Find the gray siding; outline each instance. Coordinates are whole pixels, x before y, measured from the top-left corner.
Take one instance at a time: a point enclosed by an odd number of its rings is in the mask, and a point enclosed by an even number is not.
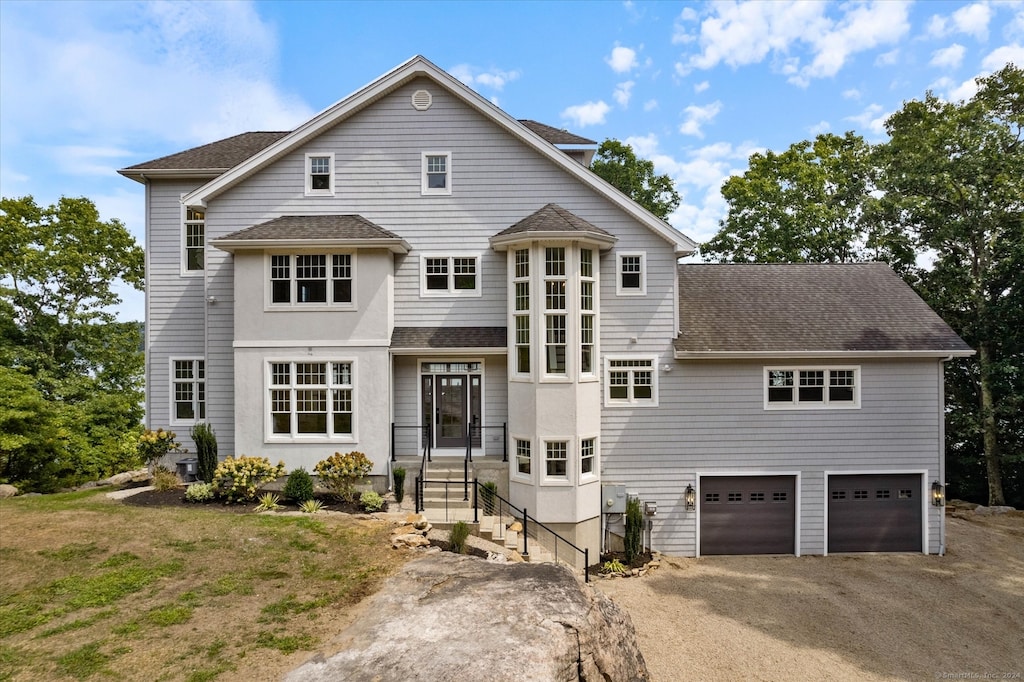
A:
[[[683,510],[683,491],[688,483],[696,484],[696,473],[729,472],[800,472],[800,553],[821,554],[824,548],[824,471],[878,471],[927,470],[926,484],[939,475],[939,375],[935,360],[838,362],[832,364],[858,364],[861,368],[861,408],[853,410],[814,410],[766,411],[763,406],[763,368],[766,364],[792,365],[801,363],[788,361],[777,363],[749,362],[676,363],[672,371],[661,375],[660,408],[644,409],[605,408],[603,418],[603,481],[624,483],[643,498],[659,502],[654,534],[656,548],[672,554],[692,555],[696,549],[696,514]],[[939,515],[932,512],[929,518],[930,552],[938,551]],[[829,362],[815,361],[804,364],[826,366]]]

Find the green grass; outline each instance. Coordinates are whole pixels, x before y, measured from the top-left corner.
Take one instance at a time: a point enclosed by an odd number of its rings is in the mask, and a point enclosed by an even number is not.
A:
[[[100,651],[103,642],[93,642],[61,655],[56,658],[57,667],[62,673],[80,680],[86,679],[104,670],[105,665],[111,660],[111,656]]]
[[[259,633],[255,641],[256,645],[263,648],[275,649],[284,654],[290,654],[302,649],[310,649],[316,644],[317,639],[307,634],[283,635],[279,636],[267,631]]]
[[[185,623],[189,621],[193,614],[193,608],[186,606],[165,605],[152,610],[145,616],[148,622],[160,627],[165,627]]]

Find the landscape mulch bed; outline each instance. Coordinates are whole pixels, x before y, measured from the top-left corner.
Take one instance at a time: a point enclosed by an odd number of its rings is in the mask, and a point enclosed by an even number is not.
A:
[[[167,490],[148,490],[123,498],[122,503],[129,505],[143,507],[176,507],[199,508],[222,511],[230,513],[254,513],[259,503],[226,503],[220,500],[196,503],[188,501],[185,497],[183,488]],[[323,511],[337,511],[354,514],[366,513],[360,504],[339,502],[333,498],[317,496],[324,504]],[[283,499],[279,503],[280,507],[278,511],[298,511],[298,506]],[[386,506],[380,511],[388,511]]]

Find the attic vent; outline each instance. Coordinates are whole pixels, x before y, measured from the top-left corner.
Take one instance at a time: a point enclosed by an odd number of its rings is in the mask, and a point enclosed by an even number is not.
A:
[[[432,95],[427,90],[418,90],[412,94],[412,105],[416,110],[423,111],[428,110],[432,103]]]

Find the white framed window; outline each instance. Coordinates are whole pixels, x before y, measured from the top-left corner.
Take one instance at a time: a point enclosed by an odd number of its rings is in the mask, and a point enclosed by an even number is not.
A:
[[[182,233],[182,267],[181,271],[183,275],[201,275],[205,265],[204,261],[205,249],[205,215],[204,211],[183,206]]]
[[[518,478],[527,479],[532,478],[532,460],[531,441],[527,440],[515,439],[515,464],[514,477]]]
[[[562,481],[568,481],[568,441],[545,441],[545,476],[546,480]]]
[[[170,378],[171,406],[169,424],[174,425],[192,425],[206,420],[205,381],[205,360],[197,357],[170,358]]]
[[[421,195],[450,195],[452,191],[452,171],[451,167],[452,155],[450,151],[430,151],[422,153],[421,180]]]
[[[530,253],[529,249],[516,249],[513,254],[513,272],[514,344],[515,348],[514,373],[523,376],[528,376],[531,372],[531,321],[530,314],[531,310]]]
[[[305,153],[305,196],[335,196],[335,183],[334,179],[335,169],[334,153]]]
[[[355,257],[350,253],[319,254],[298,253],[294,254],[270,254],[268,260],[268,306],[274,308],[331,307],[354,308]]]
[[[580,374],[592,376],[596,374],[595,364],[596,360],[595,349],[595,296],[596,284],[594,262],[594,250],[587,248],[581,248],[579,252],[580,320]]]
[[[810,366],[806,367],[764,367],[764,409],[856,409],[860,407],[860,368],[855,366],[827,367]]]
[[[621,295],[646,295],[646,252],[624,252],[618,254],[616,261],[616,294]]]
[[[482,295],[480,265],[481,259],[479,255],[423,254],[420,259],[420,292],[422,297],[477,297]]]
[[[567,336],[566,247],[545,247],[544,272],[544,319],[545,325],[544,348],[545,352],[544,365],[545,374],[551,376],[567,376],[566,353]]]
[[[267,363],[267,432],[268,440],[326,440],[355,441],[354,404],[354,363],[350,361],[275,361]]]
[[[585,438],[580,441],[580,478],[581,482],[597,478],[597,438]]]
[[[607,356],[605,360],[605,405],[658,406],[658,378],[656,356]]]

